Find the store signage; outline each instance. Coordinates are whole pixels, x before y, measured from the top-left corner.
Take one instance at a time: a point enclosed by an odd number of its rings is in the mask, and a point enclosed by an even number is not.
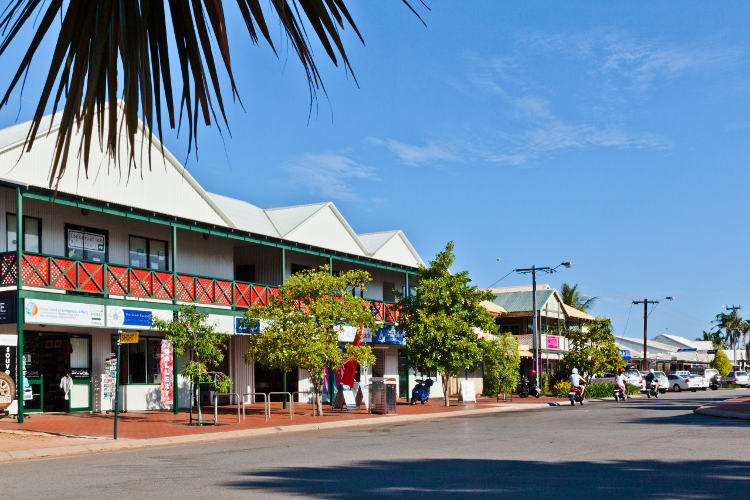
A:
[[[558,338],[557,336],[547,335],[547,348],[550,349],[558,349]]]
[[[169,310],[128,307],[112,306],[107,306],[106,311],[106,322],[108,327],[118,328],[122,327],[147,328],[152,328],[153,319],[159,319],[167,322],[173,320],[173,313]]]
[[[121,333],[120,334],[120,342],[121,344],[130,343],[138,343],[139,339],[139,333],[137,332],[123,332]]]
[[[628,350],[620,350],[620,354],[624,361],[625,359],[626,361],[631,359],[630,351]]]
[[[160,358],[161,402],[162,405],[172,402],[173,398],[174,376],[173,367],[173,350],[171,342],[167,340],[161,340]]]
[[[404,333],[396,330],[394,326],[377,329],[372,335],[372,343],[401,345],[406,345]]]
[[[0,297],[0,324],[15,323],[16,321],[16,296],[5,295]]]
[[[92,233],[75,230],[68,230],[68,247],[70,248],[90,250],[99,252],[103,252],[105,249],[105,235]]]
[[[102,376],[102,398],[106,400],[115,400],[115,385],[117,370],[117,359],[114,353],[110,353],[108,357],[105,360],[105,368],[104,373]]]
[[[61,325],[80,326],[105,327],[105,305],[31,299],[25,299],[24,314],[24,321],[28,323],[41,324],[52,324]]]
[[[227,334],[231,335],[235,333],[235,323],[234,316],[221,315],[215,314],[208,314],[207,319],[206,318],[207,323],[213,327],[216,333],[220,333]]]
[[[71,369],[70,373],[72,378],[75,379],[89,379],[91,376],[90,370],[86,369]]]
[[[358,328],[353,326],[348,325],[344,325],[340,327],[338,335],[338,341],[343,342],[351,343],[355,340]],[[362,339],[362,343],[373,343],[373,335],[369,330],[365,329],[364,334]]]
[[[16,365],[17,355],[17,346],[16,342],[17,338],[15,335],[0,335],[0,371],[11,377],[15,382],[16,378],[17,363]]]

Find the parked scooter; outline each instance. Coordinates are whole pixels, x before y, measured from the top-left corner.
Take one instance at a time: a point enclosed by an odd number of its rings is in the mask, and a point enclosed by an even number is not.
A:
[[[429,399],[430,393],[430,387],[433,385],[434,381],[430,379],[424,380],[417,380],[417,385],[413,388],[412,393],[412,397],[411,404],[413,405],[419,402],[422,404],[426,403]]]
[[[516,393],[517,391],[518,396],[523,398],[528,397],[530,392],[529,387],[530,385],[529,380],[524,374],[519,382]]]
[[[577,387],[572,385],[569,392],[569,397],[571,405],[573,405],[577,402],[582,406],[584,402],[584,394],[585,384],[581,381],[581,386]]]
[[[628,393],[626,388],[619,385],[615,385],[614,391],[614,395],[615,401],[621,401],[619,400],[625,401],[628,397]]]

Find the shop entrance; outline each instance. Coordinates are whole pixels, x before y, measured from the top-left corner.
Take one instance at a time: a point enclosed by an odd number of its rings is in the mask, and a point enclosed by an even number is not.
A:
[[[254,371],[255,391],[264,393],[275,392],[279,392],[283,391],[283,371],[276,369],[272,369],[255,362]],[[298,369],[287,373],[287,381],[286,392],[294,392],[298,391]]]
[[[31,332],[24,335],[24,347],[26,362],[26,377],[32,387],[33,399],[25,403],[25,407],[32,411],[54,412],[91,410],[91,387],[90,352],[91,340],[89,336],[75,336],[67,334]],[[63,378],[70,376],[70,384],[62,384]],[[67,400],[65,396],[65,386],[68,390]]]

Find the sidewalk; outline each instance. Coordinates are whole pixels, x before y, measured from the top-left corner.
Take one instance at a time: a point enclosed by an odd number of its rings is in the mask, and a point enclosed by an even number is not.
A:
[[[118,440],[112,440],[113,415],[84,413],[27,415],[23,425],[9,419],[0,420],[0,462],[6,461],[178,444],[225,439],[234,439],[269,435],[284,432],[296,432],[400,422],[548,407],[563,400],[550,397],[539,398],[514,398],[512,403],[482,398],[476,403],[458,403],[451,400],[452,407],[442,407],[442,400],[432,400],[425,405],[411,405],[400,401],[395,415],[376,415],[367,413],[365,409],[351,410],[335,410],[324,406],[324,417],[313,417],[311,404],[295,404],[295,417],[290,421],[288,410],[283,410],[281,403],[272,403],[272,417],[266,422],[263,415],[262,404],[247,406],[245,419],[238,423],[236,406],[221,406],[218,417],[219,425],[188,426],[188,412],[182,412],[178,415],[162,411],[121,413],[118,419]],[[213,410],[203,416],[213,416]]]
[[[718,417],[738,419],[750,420],[750,396],[727,400],[699,407],[694,410],[695,413],[711,416]]]

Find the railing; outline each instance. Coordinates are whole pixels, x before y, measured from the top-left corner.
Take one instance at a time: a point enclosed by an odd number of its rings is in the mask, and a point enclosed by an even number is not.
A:
[[[195,275],[127,266],[25,252],[22,258],[22,285],[27,286],[96,294],[145,298],[247,308],[265,304],[278,293],[278,288],[262,284],[220,279]],[[0,253],[0,286],[17,285],[16,252]],[[370,310],[377,321],[392,323],[397,320],[398,312],[394,303],[366,299],[365,306]]]

